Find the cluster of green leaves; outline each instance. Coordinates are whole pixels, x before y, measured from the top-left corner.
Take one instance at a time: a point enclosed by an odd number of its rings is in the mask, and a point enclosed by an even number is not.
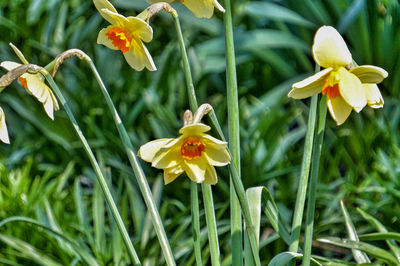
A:
[[[348,238],[345,227],[352,222],[361,240],[380,247],[379,252],[369,246],[362,250],[372,261],[387,262],[387,254],[381,251],[393,252],[393,242],[386,244],[383,240],[398,237],[392,235],[362,236],[367,233],[400,232],[399,177],[400,152],[398,134],[400,119],[399,95],[400,77],[400,5],[395,0],[259,1],[238,0],[233,3],[241,122],[242,179],[246,187],[261,185],[268,187],[274,212],[279,212],[281,227],[289,228],[293,211],[307,121],[308,101],[295,101],[286,97],[292,83],[312,73],[314,68],[310,51],[315,30],[322,25],[334,25],[343,35],[357,63],[377,65],[387,70],[390,76],[379,86],[386,102],[384,108],[379,110],[365,108],[359,115],[354,112],[344,125],[337,127],[329,117],[321,159],[321,171],[316,210],[315,237],[326,239],[316,243],[313,252],[319,261],[353,261],[350,249],[333,248],[321,242],[328,242],[350,248],[352,243],[326,237]],[[29,217],[46,226],[41,228],[27,221],[11,222],[0,227],[0,262],[15,265],[34,261],[39,264],[79,264],[95,259],[100,264],[128,263],[128,259],[110,216],[102,198],[89,163],[63,111],[56,112],[55,122],[48,119],[41,107],[18,83],[1,92],[0,103],[5,112],[12,145],[1,147],[0,204],[0,220],[15,216]],[[29,61],[42,66],[53,60],[56,55],[69,48],[80,48],[92,57],[108,87],[135,147],[155,138],[174,137],[181,124],[181,114],[189,107],[174,26],[171,17],[163,14],[151,19],[155,39],[147,45],[159,70],[154,73],[133,71],[126,63],[121,54],[96,44],[97,32],[106,25],[90,1],[76,0],[0,1],[0,60],[19,61],[8,46],[9,41],[19,47]],[[115,129],[98,87],[88,67],[73,58],[64,64],[56,77],[90,143],[103,163],[123,218],[141,258],[153,264],[162,262],[159,246]],[[221,125],[226,125],[225,58],[222,15],[217,13],[211,20],[196,19],[176,2],[187,45],[199,103],[208,102],[213,105]],[[182,177],[170,185],[163,187],[158,176],[161,172],[143,164],[153,190],[178,264],[193,264],[194,258],[191,246],[189,187],[188,180]],[[230,265],[229,194],[227,169],[220,169],[219,183],[213,188],[223,264]],[[279,230],[272,216],[261,217],[260,255],[263,261],[268,262],[277,254],[287,250],[287,246],[272,229]],[[136,15],[147,6],[145,0],[112,0],[116,8],[127,15]],[[208,261],[207,231],[202,231],[204,261]],[[346,220],[339,203],[343,199],[350,218]],[[205,220],[202,212],[201,221],[204,229]],[[66,240],[53,232],[64,234]],[[297,254],[288,254],[283,260]]]

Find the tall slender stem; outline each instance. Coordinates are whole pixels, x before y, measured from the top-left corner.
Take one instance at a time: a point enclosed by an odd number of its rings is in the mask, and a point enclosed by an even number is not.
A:
[[[217,227],[213,202],[211,186],[203,183],[202,188],[203,198],[207,224],[211,258],[212,265],[220,265],[220,254],[218,242],[218,238]],[[180,25],[179,19],[177,13],[172,13],[174,20],[179,43],[180,46],[186,82],[190,106],[193,112],[197,109],[198,105],[195,93],[190,67],[185,46],[182,31]],[[200,244],[199,243],[195,243],[195,247]],[[195,227],[194,230],[198,230]]]
[[[201,248],[200,237],[199,213],[199,209],[198,190],[198,186],[195,182],[191,182],[191,206],[192,228],[194,246],[194,249],[196,261],[196,265],[198,266],[202,266]]]
[[[291,243],[289,247],[289,251],[294,252],[298,252],[299,241],[303,216],[309,176],[311,163],[311,158],[313,147],[314,135],[315,129],[317,108],[318,102],[318,95],[314,95],[311,100],[306,137],[304,147],[302,164],[299,183],[298,188],[297,196],[293,218],[291,234]]]
[[[41,72],[49,83],[50,86],[55,93],[59,99],[67,114],[72,124],[82,143],[92,165],[97,175],[99,183],[103,191],[106,200],[110,208],[117,225],[132,261],[136,265],[141,265],[140,261],[137,255],[123,222],[117,207],[114,201],[111,193],[104,176],[98,163],[90,147],[77,122],[70,108],[63,95],[51,76],[44,68]]]
[[[304,248],[303,265],[308,266],[310,265],[313,234],[313,229],[315,208],[317,189],[320,160],[324,135],[327,109],[326,106],[326,96],[322,96],[319,104],[318,119],[318,125],[316,133],[316,140],[314,144],[314,150],[312,156],[311,176],[309,189],[309,193],[307,207],[305,238]]]
[[[108,105],[119,133],[129,160],[137,181],[146,205],[151,215],[154,228],[160,243],[167,265],[175,265],[175,262],[163,224],[155,203],[148,183],[145,175],[137,159],[133,146],[126,129],[123,124],[108,92],[93,62],[90,60],[88,62],[94,74]]]
[[[226,10],[224,18],[225,30],[226,58],[226,70],[227,92],[228,119],[229,145],[232,155],[232,162],[238,171],[240,177],[241,170],[240,161],[240,139],[239,116],[237,81],[236,67],[234,46],[231,5],[231,0],[225,0],[225,8]],[[232,264],[235,266],[239,266],[243,265],[243,254],[242,249],[243,245],[242,234],[242,221],[239,201],[234,191],[233,185],[231,180],[230,185],[230,196],[231,218],[231,230],[232,252]]]

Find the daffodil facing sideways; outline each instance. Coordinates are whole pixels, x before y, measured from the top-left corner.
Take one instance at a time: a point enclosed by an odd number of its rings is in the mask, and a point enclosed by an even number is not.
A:
[[[184,115],[184,125],[179,131],[180,135],[177,139],[169,138],[159,139],[147,143],[141,146],[138,152],[138,156],[147,162],[151,162],[153,167],[160,169],[164,169],[164,182],[167,184],[173,181],[184,172],[193,182],[200,183],[204,182],[213,185],[217,184],[217,175],[214,166],[224,166],[230,163],[230,156],[227,150],[227,143],[217,139],[205,133],[210,130],[210,127],[200,122],[201,118],[213,108],[208,104],[202,104],[193,116],[191,111],[187,110]]]
[[[18,79],[19,83],[24,87],[29,94],[33,95],[36,99],[42,103],[45,110],[48,116],[54,121],[54,110],[59,110],[59,106],[57,100],[55,96],[51,90],[44,82],[44,78],[42,74],[38,73],[37,74],[23,73]],[[9,61],[5,61],[0,64],[0,66],[9,71],[10,71],[22,65],[21,64],[14,62]]]
[[[102,44],[111,49],[121,51],[129,65],[135,70],[140,71],[145,67],[151,71],[155,71],[156,67],[151,56],[142,42],[150,42],[153,37],[153,31],[150,25],[141,18],[129,16],[130,17],[125,17],[119,14],[112,4],[106,0],[93,0],[94,4],[101,16],[111,24],[107,27],[102,29],[98,34],[97,43]]]
[[[328,109],[332,117],[338,125],[344,123],[353,109],[359,113],[367,103],[371,108],[382,108],[384,102],[381,94],[376,84],[381,82],[389,75],[384,69],[370,65],[354,66],[352,56],[345,42],[340,34],[332,26],[323,26],[315,33],[314,43],[312,49],[313,56],[316,63],[324,69],[316,74],[292,85],[292,89],[287,96],[297,99],[303,99],[318,93],[326,95]]]
[[[225,9],[219,4],[217,0],[180,0],[196,17],[203,18],[211,18],[214,12],[214,8],[218,8],[217,9],[222,12],[225,12]],[[159,2],[164,2],[171,3],[177,1],[175,0],[148,0],[148,3],[153,4]]]

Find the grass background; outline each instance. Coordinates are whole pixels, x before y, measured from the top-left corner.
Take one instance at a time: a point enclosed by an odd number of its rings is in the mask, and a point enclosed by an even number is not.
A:
[[[400,72],[400,3],[394,0],[258,1],[237,0],[233,3],[241,124],[242,179],[245,187],[264,185],[269,189],[277,203],[284,221],[290,225],[296,194],[308,114],[309,100],[297,101],[286,97],[291,84],[311,74],[314,68],[311,52],[312,39],[317,28],[322,25],[334,25],[343,35],[357,63],[381,66],[389,72],[389,77],[379,86],[385,101],[384,109],[365,108],[359,115],[353,112],[344,125],[337,127],[331,118],[327,117],[327,127],[321,160],[321,171],[316,214],[315,237],[329,236],[346,237],[344,219],[338,202],[343,199],[359,234],[376,231],[357,211],[357,207],[377,218],[389,231],[399,232],[400,165],[399,132],[400,109],[399,100]],[[101,194],[88,160],[63,111],[56,112],[54,123],[46,116],[41,105],[16,82],[0,94],[0,105],[5,111],[11,145],[2,144],[0,150],[0,220],[13,216],[31,217],[73,239],[76,244],[101,264],[128,264],[128,258]],[[96,44],[97,32],[108,24],[99,15],[91,1],[75,0],[0,1],[0,61],[19,61],[7,44],[13,42],[31,63],[44,66],[66,49],[79,48],[91,56],[107,86],[136,148],[151,139],[176,136],[181,124],[181,114],[189,107],[174,25],[170,16],[162,14],[151,20],[155,38],[147,46],[158,68],[157,72],[136,72],[129,67],[120,53]],[[85,64],[73,59],[63,65],[55,79],[67,97],[86,136],[101,162],[112,186],[120,210],[142,262],[157,264],[163,262],[158,243],[116,130],[93,76]],[[210,20],[194,18],[183,6],[176,2],[187,46],[199,102],[212,104],[222,125],[226,125],[225,58],[222,15],[218,13]],[[42,229],[19,221],[0,227],[0,263],[15,265],[22,264],[82,264],[71,245]],[[167,186],[162,185],[161,172],[143,163],[150,184],[153,188],[174,254],[179,265],[195,263],[191,246],[189,180],[183,176]],[[218,169],[219,183],[213,188],[223,264],[230,265],[229,203],[228,170]],[[266,263],[276,254],[288,250],[283,241],[266,242],[273,232],[267,219],[263,216],[261,258]],[[136,15],[148,5],[144,0],[119,0],[112,2],[123,15]],[[328,247],[315,242],[314,254],[352,261],[351,250]],[[204,215],[201,212],[204,262],[209,257]],[[384,242],[372,242],[387,250]]]

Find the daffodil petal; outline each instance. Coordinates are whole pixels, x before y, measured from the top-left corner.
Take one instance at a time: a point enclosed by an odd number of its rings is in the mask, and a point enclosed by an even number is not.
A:
[[[363,84],[364,83],[376,83],[376,84],[381,82],[388,76],[388,72],[383,69],[382,68],[370,65],[362,65],[364,66],[359,66],[351,69],[350,72],[357,76]]]
[[[207,162],[205,158],[200,158],[190,161],[184,161],[184,169],[190,179],[194,182],[198,183],[202,183],[204,180],[207,166]]]
[[[99,12],[103,18],[107,20],[110,24],[117,26],[122,26],[122,27],[128,23],[128,22],[127,18],[122,15],[121,15],[115,11],[115,12],[105,8],[104,8],[100,10],[99,11]]]
[[[183,135],[198,135],[204,132],[206,132],[210,130],[211,128],[207,125],[200,123],[195,123],[182,127],[179,131],[179,133]]]
[[[343,67],[338,70],[339,74],[339,91],[344,100],[351,106],[355,109],[356,112],[360,112],[367,103],[367,101],[364,89],[359,79],[353,74],[348,71]]]
[[[207,165],[205,176],[204,182],[211,185],[215,185],[216,184],[218,180],[216,171],[213,165]]]
[[[143,20],[139,18],[135,17],[127,17],[127,23],[126,25],[128,29],[132,32],[132,35],[135,35],[139,37],[142,41],[146,42],[150,42],[153,38],[153,31],[151,26]]]
[[[155,71],[156,67],[154,63],[152,58],[147,49],[142,42],[143,41],[132,39],[133,44],[130,50],[124,53],[123,53],[125,58],[127,62],[131,67],[137,71],[141,71],[145,67],[150,71]]]
[[[93,0],[93,2],[96,8],[103,17],[105,19],[110,23],[113,24],[115,24],[115,20],[107,15],[103,15],[103,14],[102,10],[105,9],[112,11],[110,12],[118,13],[116,9],[114,7],[109,1],[105,0]]]
[[[206,158],[210,164],[210,165],[217,166],[224,166],[230,163],[231,159],[229,154],[227,150],[226,149],[222,150],[218,150],[214,149],[209,146],[207,146],[206,151],[203,153]]]
[[[58,110],[59,106],[57,101],[53,93],[49,87],[41,80],[39,74],[30,74],[26,73],[21,76],[21,77],[26,79],[27,85],[27,91],[36,98],[37,98],[38,101],[42,103],[45,110],[48,116],[53,120],[54,120],[54,110]]]
[[[182,162],[183,161],[182,157],[180,153],[180,145],[175,145],[169,149],[161,148],[155,155],[152,161],[152,167],[163,169],[173,167]]]
[[[106,28],[103,28],[99,33],[97,39],[97,43],[100,44],[104,45],[109,48],[113,50],[118,50],[118,48],[117,47],[113,45],[112,40],[109,39],[106,34],[108,32],[112,29],[110,28],[116,27],[112,25],[111,25]]]
[[[181,165],[176,165],[175,167],[171,167],[171,168],[164,169],[164,175],[163,173],[164,181],[165,186],[173,181],[184,172],[184,171]]]
[[[337,31],[336,29],[330,26],[322,26],[317,31],[314,39],[314,43],[312,48],[313,56],[317,64],[325,68],[332,67],[345,66],[349,65],[352,61],[352,56],[345,42],[342,37]]]
[[[213,3],[216,8],[220,11],[224,13],[225,13],[225,9],[221,6],[217,0],[213,0]]]
[[[292,90],[288,93],[288,96],[295,99],[302,99],[307,98],[315,94],[317,94],[321,92],[323,84],[326,78],[332,70],[332,68],[327,68],[303,80],[293,84],[292,86]]]
[[[214,10],[214,6],[212,1],[208,0],[201,0],[203,1],[197,0],[185,0],[181,2],[197,17],[202,18],[211,18],[213,14]]]
[[[162,147],[174,139],[170,138],[162,138],[164,139],[160,139],[152,141],[151,141],[145,144],[140,147],[138,152],[138,156],[145,161],[150,162],[152,162],[153,159],[156,154]]]
[[[211,136],[207,134],[203,134],[202,138],[207,146],[211,145],[214,149],[226,149],[227,147],[227,142],[220,140]]]
[[[1,63],[0,66],[9,71],[10,71],[20,66],[21,66],[21,64],[14,62],[9,61],[5,61]]]
[[[370,107],[375,108],[382,108],[384,104],[384,101],[382,96],[377,85],[375,84],[363,84],[363,88],[364,88],[367,99],[367,103]]]
[[[9,139],[8,132],[5,119],[5,115],[3,110],[0,106],[0,140],[5,143],[8,144],[10,143]]]
[[[352,107],[345,102],[341,97],[329,98],[328,96],[327,101],[327,106],[330,113],[332,117],[338,125],[340,125],[344,123],[349,116],[352,110]]]

